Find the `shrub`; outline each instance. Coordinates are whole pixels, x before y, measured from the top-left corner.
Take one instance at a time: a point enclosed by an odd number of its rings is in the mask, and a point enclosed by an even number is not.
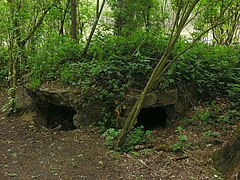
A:
[[[211,47],[203,43],[199,43],[194,47],[184,54],[177,63],[173,64],[165,75],[162,81],[163,86],[170,86],[179,82],[189,82],[197,87],[198,92],[206,97],[231,95],[230,96],[238,100],[240,96],[239,90],[240,78],[240,74],[239,61],[240,55],[237,50],[229,47],[223,46],[217,46]],[[178,45],[182,50],[185,45]],[[178,52],[173,52],[176,54]],[[179,42],[182,44],[183,42]]]
[[[128,135],[122,148],[123,149],[118,149],[120,150],[129,152],[130,151],[134,150],[134,147],[135,145],[144,144],[151,141],[149,137],[151,135],[152,131],[149,130],[145,131],[143,126],[139,126],[139,127],[134,128]],[[111,128],[107,130],[103,133],[103,135],[105,138],[105,143],[108,147],[112,148],[114,145],[116,139],[119,135],[120,134],[120,130],[117,130],[113,128]]]
[[[56,36],[52,36],[47,39],[46,43],[44,43],[42,47],[39,47],[36,51],[29,55],[28,59],[29,65],[29,70],[31,74],[31,80],[30,80],[33,84],[38,83],[42,81],[48,81],[55,80],[60,77],[60,72],[59,70],[64,63],[67,62],[77,62],[79,59],[79,52],[81,52],[81,45],[77,44],[72,40],[70,38],[58,36],[59,35],[54,35]]]

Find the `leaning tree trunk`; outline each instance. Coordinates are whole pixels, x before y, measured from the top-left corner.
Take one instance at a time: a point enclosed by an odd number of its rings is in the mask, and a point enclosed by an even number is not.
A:
[[[165,71],[167,70],[169,66],[173,63],[184,53],[192,47],[193,47],[196,42],[205,34],[210,30],[223,23],[229,19],[221,20],[220,21],[215,23],[214,25],[203,32],[196,38],[195,38],[189,46],[175,57],[173,60],[169,61],[168,62],[168,58],[172,51],[183,29],[193,18],[189,20],[188,20],[191,13],[194,9],[197,4],[200,0],[195,0],[192,4],[188,4],[184,7],[178,6],[178,9],[176,15],[174,24],[168,45],[163,55],[156,66],[148,82],[140,96],[137,100],[130,112],[130,113],[127,118],[119,136],[116,141],[114,148],[117,149],[122,146],[128,134],[134,127],[134,126],[137,122],[137,117],[143,105],[145,98],[145,97],[152,89],[156,84]],[[239,8],[236,9],[239,10]]]
[[[171,36],[169,42],[169,43],[163,55],[159,61],[150,77],[148,82],[140,96],[136,102],[127,118],[123,127],[121,133],[116,142],[115,147],[116,149],[122,146],[128,134],[134,127],[134,126],[137,122],[137,117],[143,105],[146,96],[151,90],[158,81],[162,75],[166,70],[169,55],[170,55],[179,37],[181,32],[188,22],[188,19],[191,13],[195,7],[199,0],[195,0],[192,4],[187,5],[184,7],[178,6],[178,10],[177,11],[174,25]],[[182,16],[180,17],[180,12],[183,12]]]
[[[82,57],[86,57],[87,55],[88,49],[89,49],[92,38],[98,24],[98,22],[100,18],[101,14],[105,4],[106,0],[102,0],[104,1],[102,2],[100,10],[98,10],[99,9],[99,1],[97,1],[96,9],[97,9],[96,11],[99,11],[97,12],[96,13],[96,18],[92,28],[89,36],[87,40],[87,42],[85,46],[84,50],[82,54]]]

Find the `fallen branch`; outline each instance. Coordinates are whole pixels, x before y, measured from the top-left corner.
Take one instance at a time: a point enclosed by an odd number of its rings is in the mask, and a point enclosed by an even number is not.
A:
[[[182,156],[170,158],[171,160],[175,161],[187,159],[190,157],[188,155],[184,155]]]

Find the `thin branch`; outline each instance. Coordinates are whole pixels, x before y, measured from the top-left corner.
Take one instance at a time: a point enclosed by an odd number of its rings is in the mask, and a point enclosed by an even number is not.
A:
[[[88,49],[89,49],[91,41],[92,38],[98,24],[98,22],[100,18],[101,14],[105,4],[106,0],[103,0],[103,1],[100,8],[99,12],[96,17],[94,24],[92,28],[89,36],[87,40],[87,42],[82,54],[82,57],[86,57]]]
[[[35,26],[34,26],[32,30],[27,36],[27,37],[24,38],[21,42],[22,46],[24,46],[27,42],[33,35],[34,33],[40,26],[42,24],[45,17],[49,11],[53,6],[52,4],[51,6],[50,6],[44,11],[42,15],[39,19]]]
[[[186,22],[186,26],[185,27],[198,15],[203,12],[206,8],[206,7],[203,8],[199,10],[199,8],[196,13]],[[217,0],[214,1],[207,6],[212,6],[217,2],[219,1]],[[200,9],[200,6],[199,7]]]
[[[169,68],[170,64],[171,65],[178,60],[178,58],[182,55],[187,51],[193,47],[197,41],[201,39],[201,37],[212,29],[223,23],[229,19],[232,17],[230,17],[228,18],[223,21],[217,23],[204,31],[197,37],[193,40],[191,44],[180,53],[171,61],[168,63],[160,74],[157,75],[160,76]]]

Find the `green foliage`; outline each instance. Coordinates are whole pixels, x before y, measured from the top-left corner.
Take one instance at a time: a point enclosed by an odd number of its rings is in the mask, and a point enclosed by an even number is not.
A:
[[[121,36],[121,37],[110,34],[99,33],[95,35],[92,41],[92,45],[89,52],[90,56],[90,59],[104,60],[106,57],[121,56],[129,56],[136,55],[141,56],[147,58],[160,58],[162,55],[167,45],[167,41],[168,39],[161,31],[157,32],[157,37],[155,32],[147,32],[143,30],[140,29],[133,32],[129,35],[125,37],[126,36]],[[159,59],[155,59],[156,61]]]
[[[215,44],[224,45],[228,45],[234,42],[238,42],[238,37],[236,32],[238,28],[239,20],[239,2],[237,1],[226,0],[224,1],[203,1],[197,6],[201,6],[198,8],[203,8],[203,13],[202,11],[201,16],[199,16],[195,22],[194,28],[199,32],[202,32],[203,30],[219,21],[223,21],[222,23],[212,29],[213,36],[212,43]]]
[[[198,127],[205,128],[202,126],[207,125],[211,125],[220,126],[226,124],[232,124],[237,121],[240,120],[240,113],[238,104],[232,103],[226,101],[221,102],[220,100],[215,100],[210,103],[206,103],[204,107],[197,109],[194,114],[190,117],[188,118],[184,118],[183,121],[188,124],[191,124]]]
[[[179,62],[175,63],[168,71],[162,81],[163,87],[170,86],[174,84],[190,83],[198,90],[199,94],[205,97],[222,96],[229,95],[233,99],[238,100],[240,97],[239,89],[240,79],[239,58],[240,58],[239,54],[237,50],[232,48],[223,46],[219,46],[211,47],[203,43],[199,43],[194,47],[187,52],[180,58]],[[181,51],[186,46],[186,42],[178,42],[181,43],[177,45],[178,49],[176,49],[173,55],[175,55]]]
[[[50,81],[55,80],[59,78],[61,73],[65,75],[62,76],[68,76],[64,74],[64,73],[68,73],[63,71],[60,72],[61,65],[67,62],[76,61],[80,60],[79,59],[79,52],[81,48],[81,46],[77,44],[72,40],[69,38],[56,35],[55,36],[51,35],[53,36],[49,37],[43,46],[36,51],[32,52],[33,53],[29,55],[28,60],[30,63],[26,66],[30,69],[29,70],[31,73],[30,77],[31,77],[32,86],[36,86],[42,81]]]
[[[133,131],[131,131],[127,137],[123,146],[122,149],[118,149],[120,150],[129,152],[130,151],[134,150],[134,147],[135,145],[144,144],[150,141],[149,135],[150,136],[152,132],[152,131],[149,130],[145,131],[143,126],[141,126],[133,129]],[[105,138],[105,143],[108,147],[112,148],[114,146],[116,138],[119,136],[120,132],[120,130],[117,130],[113,128],[111,128],[109,129],[103,133],[103,135]]]
[[[120,134],[120,130],[117,130],[113,128],[110,128],[101,135],[105,137],[105,141],[104,144],[111,148],[114,146],[114,141],[118,136]]]
[[[81,87],[81,90],[87,94],[86,101],[99,99],[105,103],[102,105],[108,109],[104,111],[111,112],[111,116],[108,116],[109,121],[108,125],[112,124],[116,125],[116,120],[124,110],[126,94],[129,88],[134,88],[141,89],[146,84],[154,63],[151,59],[144,55],[153,55],[150,49],[150,44],[152,50],[156,46],[162,46],[160,39],[156,40],[153,35],[147,37],[142,43],[142,35],[147,35],[143,32],[139,33],[132,34],[130,42],[128,38],[117,39],[117,37],[110,35],[104,35],[99,34],[94,38],[90,49],[88,58],[80,60],[79,55],[83,48],[79,45],[74,44],[74,42],[67,38],[56,36],[49,38],[43,46],[39,48],[37,52],[32,53],[28,60],[32,63],[28,65],[31,75],[31,83],[34,88],[38,86],[41,82],[59,80],[64,83],[79,87]],[[160,51],[154,50],[159,54],[163,53]]]
[[[140,144],[144,144],[150,141],[149,136],[151,135],[152,131],[149,130],[145,131],[144,132],[144,128],[143,126],[139,126],[139,127],[134,128],[132,132],[130,132],[125,141],[125,145],[124,143],[123,147],[125,151],[129,151],[133,150],[134,146]]]
[[[213,112],[206,110],[205,111],[199,112],[196,114],[197,118],[203,123],[206,124],[212,122],[213,119],[212,119],[214,115]]]
[[[80,44],[76,44],[68,38],[56,35],[51,37],[28,58],[30,62],[27,66],[31,72],[31,82],[33,87],[37,87],[41,82],[48,81],[59,80],[64,83],[79,87],[89,95],[86,99],[86,103],[90,100],[97,99],[103,101],[105,109],[101,118],[107,126],[119,126],[117,122],[119,118],[123,113],[125,104],[126,94],[130,88],[141,89],[145,86],[153,68],[165,49],[167,44],[167,38],[163,35],[157,36],[151,33],[139,30],[126,37],[120,37],[109,34],[104,34],[98,33],[93,39],[87,59],[80,59],[79,55],[84,47]],[[173,64],[161,80],[159,85],[162,90],[178,84],[190,83],[198,89],[199,94],[205,97],[222,96],[228,95],[237,102],[239,98],[239,89],[240,77],[238,65],[239,55],[236,50],[228,47],[210,47],[207,45],[199,43],[180,58],[180,62]],[[184,40],[180,40],[176,46],[174,52],[170,55],[169,59],[171,59],[184,49],[189,44]],[[202,112],[198,116],[204,123],[207,123],[214,115],[209,112]]]
[[[207,131],[202,134],[206,137],[219,137],[221,134],[218,132]]]
[[[228,85],[227,83],[228,89],[225,91],[227,91],[230,97],[233,101],[239,101],[240,95],[240,84],[233,83],[229,83]]]
[[[182,151],[185,145],[189,144],[189,141],[186,135],[184,134],[182,126],[178,126],[176,130],[175,131],[177,134],[178,132],[178,142],[172,145],[172,150],[175,151]]]

